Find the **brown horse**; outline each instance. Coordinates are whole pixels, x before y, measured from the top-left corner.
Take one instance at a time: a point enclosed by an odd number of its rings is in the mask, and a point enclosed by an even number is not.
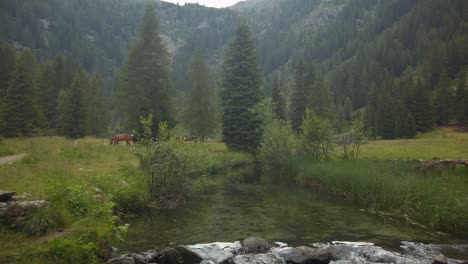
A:
[[[128,145],[132,144],[130,142],[136,143],[138,141],[136,137],[132,134],[116,134],[115,136],[114,134],[110,140],[110,145],[119,145],[117,144],[121,141],[125,141],[127,145]]]

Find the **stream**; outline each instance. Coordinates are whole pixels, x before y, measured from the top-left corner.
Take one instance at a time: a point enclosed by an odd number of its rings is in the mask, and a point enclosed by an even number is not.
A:
[[[440,244],[466,242],[451,236],[434,232],[399,220],[387,219],[369,213],[352,203],[294,185],[290,185],[269,179],[268,175],[257,177],[253,169],[246,168],[239,170],[226,172],[216,176],[210,176],[205,180],[210,182],[210,188],[202,195],[178,208],[164,211],[156,209],[125,219],[130,226],[126,241],[121,249],[133,251],[155,248],[163,248],[171,245],[205,243],[220,241],[237,241],[252,236],[259,236],[271,241],[281,241],[294,246],[309,245],[316,242],[351,241],[373,242],[377,245],[391,249],[398,249],[401,241],[409,241]]]

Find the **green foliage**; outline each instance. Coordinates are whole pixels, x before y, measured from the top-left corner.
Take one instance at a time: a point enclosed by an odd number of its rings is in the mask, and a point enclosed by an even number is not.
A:
[[[266,169],[273,171],[285,171],[287,174],[290,170],[289,169],[299,148],[299,143],[290,122],[275,118],[275,119],[268,123],[265,127],[260,147],[257,152],[257,157],[258,159]]]
[[[71,86],[65,93],[62,104],[63,110],[62,116],[63,128],[63,132],[65,136],[74,139],[80,138],[86,135],[87,123],[85,104],[85,92],[88,87],[88,80],[82,67],[78,67],[72,82]]]
[[[218,125],[217,113],[218,109],[217,104],[218,102],[214,88],[213,82],[211,80],[208,65],[207,66],[202,51],[199,50],[195,52],[191,67],[190,84],[191,84],[188,93],[187,109],[185,109],[185,119],[192,135],[195,135],[203,141],[206,137],[212,136]]]
[[[317,185],[317,180],[325,188],[331,192],[355,201],[373,212],[384,212],[393,214],[407,220],[415,221],[439,230],[457,233],[466,233],[467,227],[466,217],[468,217],[468,201],[464,198],[467,188],[463,169],[448,172],[445,177],[436,172],[428,171],[426,175],[414,169],[414,164],[402,161],[383,161],[379,162],[362,160],[344,161],[335,160],[315,163],[305,162],[297,166],[298,182],[305,184]],[[450,190],[450,192],[444,192],[440,190]]]
[[[242,22],[237,28],[234,40],[230,44],[224,60],[222,83],[223,88],[222,93],[222,105],[223,109],[222,122],[222,128],[223,140],[230,149],[254,152],[259,145],[261,134],[258,133],[259,124],[254,115],[249,109],[256,105],[261,100],[262,96],[260,89],[261,81],[257,65],[254,44],[246,22]]]
[[[353,107],[351,101],[349,97],[346,97],[344,105],[344,112],[345,120],[349,122],[352,121],[352,115]]]
[[[368,133],[364,131],[364,125],[360,121],[356,121],[350,125],[344,133],[337,135],[336,142],[343,147],[343,159],[348,160],[353,159],[357,159],[359,155],[361,150],[361,146],[367,138]]]
[[[22,231],[23,231],[30,235],[36,235],[34,236],[42,235],[59,227],[63,227],[64,220],[60,214],[49,208],[40,208],[35,210],[21,219],[18,224]]]
[[[8,137],[25,136],[31,136],[35,130],[40,125],[40,121],[42,116],[36,103],[34,96],[34,88],[33,83],[34,67],[35,60],[30,50],[25,50],[19,58],[14,76],[7,90],[4,98],[3,117],[3,134]]]
[[[299,131],[302,122],[302,118],[306,109],[309,104],[308,99],[307,86],[305,78],[305,72],[304,65],[302,61],[300,61],[295,69],[294,88],[293,93],[291,99],[291,111],[290,111],[292,123],[293,128],[297,131]]]
[[[286,104],[284,95],[281,92],[281,84],[282,84],[280,79],[279,76],[275,76],[273,81],[272,94],[272,99],[275,103],[275,115],[284,120],[286,120],[287,116],[286,111]]]
[[[153,206],[166,209],[175,207],[185,202],[192,192],[192,188],[193,180],[189,172],[185,162],[184,157],[174,151],[169,144],[159,143],[154,143],[146,146],[144,150],[138,151],[137,155],[144,174],[147,187],[147,204]]]
[[[150,112],[147,117],[143,116],[140,116],[139,118],[142,129],[141,138],[142,143],[144,144],[148,144],[155,141],[152,129],[153,127],[153,116]]]
[[[158,21],[154,13],[154,6],[149,5],[146,9],[137,39],[132,45],[127,55],[120,72],[119,87],[119,104],[123,117],[124,124],[127,129],[136,129],[141,133],[143,128],[140,126],[139,117],[152,114],[153,118],[153,124],[152,131],[154,135],[158,135],[158,126],[160,122],[168,122],[169,126],[174,126],[173,110],[171,94],[172,89],[171,85],[169,72],[170,58],[159,34],[159,28]]]
[[[94,263],[99,263],[97,256],[97,252],[98,250],[96,244],[92,242],[87,242],[80,238],[57,238],[48,242],[49,249],[47,253],[48,259],[51,263],[74,263],[78,264],[83,263],[83,264]]]
[[[310,157],[311,159],[316,160],[328,159],[332,157],[333,151],[333,128],[330,122],[326,119],[318,116],[311,109],[306,109],[301,127],[300,139],[301,150],[303,154]]]

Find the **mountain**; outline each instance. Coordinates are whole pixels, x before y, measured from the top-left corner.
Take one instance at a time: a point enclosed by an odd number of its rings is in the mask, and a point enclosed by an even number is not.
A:
[[[301,59],[305,64],[314,64],[327,79],[337,105],[342,105],[348,96],[355,110],[364,109],[369,105],[379,104],[378,113],[387,113],[386,109],[401,109],[394,115],[408,120],[407,113],[417,114],[411,105],[415,95],[417,83],[421,83],[430,101],[431,109],[426,110],[437,116],[438,97],[442,93],[447,93],[451,100],[456,100],[457,84],[468,63],[468,2],[464,0],[293,0],[246,0],[226,9],[209,8],[195,4],[178,5],[157,1],[157,12],[161,22],[161,31],[172,56],[174,83],[179,90],[184,90],[187,82],[189,62],[196,48],[204,49],[210,64],[216,73],[223,60],[225,49],[240,18],[247,20],[253,33],[267,94],[274,78],[280,76],[283,93],[288,98],[293,85],[294,68]],[[116,74],[140,23],[145,5],[155,1],[147,0],[51,0],[46,1],[24,0],[2,0],[0,4],[0,38],[21,47],[30,47],[41,60],[63,53],[75,58],[83,64],[87,71],[97,71],[104,76],[111,92],[115,86]],[[379,136],[384,126],[392,129],[400,125],[378,124],[366,124]],[[389,119],[388,123],[397,123],[401,121]],[[384,96],[392,98],[391,102],[384,100]],[[451,116],[457,110],[453,109],[448,112]]]

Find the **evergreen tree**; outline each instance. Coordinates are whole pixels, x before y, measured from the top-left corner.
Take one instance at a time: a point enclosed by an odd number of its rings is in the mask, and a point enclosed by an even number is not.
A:
[[[377,134],[379,130],[377,124],[378,102],[376,90],[374,83],[370,88],[368,97],[369,99],[365,114],[365,129],[371,133],[372,135],[377,136]]]
[[[138,129],[138,131],[143,131],[139,121],[140,116],[147,116],[152,113],[153,119],[153,135],[157,136],[158,126],[161,122],[167,122],[170,126],[174,125],[173,111],[171,97],[171,85],[169,73],[170,58],[159,34],[159,28],[158,21],[155,15],[154,6],[147,6],[137,40],[133,43],[121,69],[120,78],[119,100],[126,129]]]
[[[38,108],[34,99],[33,74],[31,70],[31,57],[36,61],[29,50],[25,50],[18,59],[14,78],[11,84],[7,89],[4,101],[5,102],[3,119],[4,123],[3,132],[6,137],[27,136],[31,136],[37,126],[37,120],[40,118]]]
[[[16,64],[15,51],[8,43],[4,42],[0,42],[0,58],[3,60],[0,64],[0,98],[4,98],[7,90],[14,76]]]
[[[323,118],[327,118],[331,123],[334,119],[334,110],[335,110],[333,97],[327,82],[322,75],[318,75],[313,86],[313,91],[314,95],[311,99],[311,107],[317,115]]]
[[[344,109],[345,119],[347,121],[352,121],[352,115],[353,107],[351,101],[349,97],[346,97],[344,105]]]
[[[280,76],[275,76],[273,80],[272,89],[272,99],[276,105],[275,106],[275,112],[276,116],[284,120],[286,119],[286,115],[285,102],[284,96],[281,93],[281,81],[279,77]]]
[[[81,65],[77,69],[70,88],[66,91],[63,100],[63,114],[63,132],[65,136],[70,138],[77,139],[82,137],[86,135],[86,130],[88,126],[87,121],[85,104],[84,99],[84,92],[86,91],[88,83],[86,75]]]
[[[450,82],[449,78],[446,72],[443,72],[441,76],[440,81],[437,86],[436,93],[436,120],[439,125],[447,125],[452,117],[453,105],[453,100],[449,90]]]
[[[292,95],[291,100],[290,110],[292,125],[294,130],[299,131],[302,123],[303,114],[309,103],[306,90],[306,84],[304,64],[301,60],[297,65],[295,71],[294,86]]]
[[[259,146],[261,134],[259,129],[261,125],[251,108],[261,101],[263,96],[260,90],[261,81],[256,61],[256,54],[253,41],[246,23],[242,21],[236,31],[235,38],[230,44],[225,59],[223,67],[223,75],[222,86],[223,84],[222,99],[223,112],[222,121],[222,128],[223,140],[229,148],[236,150],[253,151]]]
[[[421,132],[425,132],[429,131],[432,127],[434,123],[433,112],[433,107],[430,98],[429,92],[428,90],[421,81],[417,81],[416,85],[416,89],[412,98],[410,105],[410,109],[413,117],[414,117],[417,131]]]
[[[190,80],[190,88],[188,92],[188,107],[185,111],[185,119],[192,133],[198,137],[203,141],[208,136],[212,136],[217,126],[217,99],[213,84],[210,78],[209,69],[205,61],[203,53],[199,50],[195,52],[192,62]]]
[[[3,134],[3,129],[5,124],[4,119],[5,103],[5,98],[8,90],[15,75],[16,61],[15,55],[15,50],[8,43],[4,42],[0,42],[0,58],[2,58],[2,62],[0,64],[0,135]]]
[[[102,81],[98,75],[94,73],[91,78],[89,83],[89,87],[86,92],[85,97],[86,99],[85,104],[87,111],[86,110],[88,129],[88,134],[95,136],[106,136],[110,118],[110,117],[107,97],[104,90],[104,86]]]
[[[466,107],[468,103],[466,100],[467,98],[467,92],[465,89],[466,77],[465,79],[466,73],[462,72],[459,77],[458,79],[456,96],[455,101],[456,99],[456,106],[455,104],[456,112],[456,119],[459,124],[464,124],[467,115],[466,111]]]

